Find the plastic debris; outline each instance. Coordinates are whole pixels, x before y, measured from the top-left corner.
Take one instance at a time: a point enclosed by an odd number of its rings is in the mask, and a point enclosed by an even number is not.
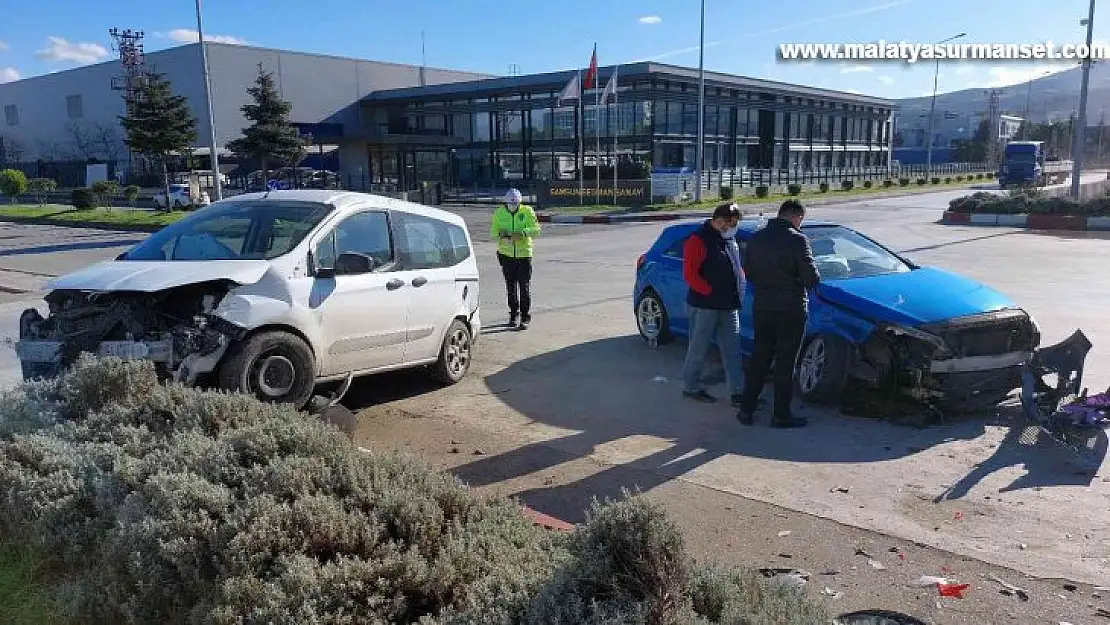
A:
[[[778,532],[778,537],[782,538],[791,535],[792,532],[788,530],[786,530]]]
[[[867,552],[861,549],[856,548],[855,555],[865,557],[870,559],[874,557],[873,556]]]
[[[1071,592],[1075,592],[1078,590],[1078,586],[1074,584],[1068,583],[1064,584],[1063,583],[1063,588],[1068,591]]]
[[[655,376],[652,381],[656,383],[664,384],[668,382],[668,378],[664,376],[658,375],[660,376]]]
[[[970,588],[970,584],[938,584],[937,587],[940,596],[951,597],[963,599],[964,597],[963,592]]]
[[[938,585],[946,585],[950,583],[946,578],[934,576],[923,575],[912,585],[919,587],[926,587]]]
[[[846,494],[850,493],[850,489],[847,487],[835,487],[829,490],[832,493],[839,493]]]
[[[993,574],[988,574],[985,577],[999,584],[1004,590],[1016,596],[1023,601],[1029,601],[1030,597],[1027,591],[1019,587],[1005,581]]]
[[[888,568],[884,564],[874,559],[869,559],[869,563],[874,569],[879,570],[885,570]]]
[[[828,587],[824,587],[823,594],[832,598],[833,599],[838,599],[842,597],[844,593],[837,591],[832,590]]]
[[[959,521],[963,520],[963,514],[961,511],[957,511],[954,516],[955,520]]]
[[[811,577],[810,573],[806,571],[798,569],[774,568],[763,568],[758,570],[764,577],[784,584],[796,588],[801,588],[808,582]]]

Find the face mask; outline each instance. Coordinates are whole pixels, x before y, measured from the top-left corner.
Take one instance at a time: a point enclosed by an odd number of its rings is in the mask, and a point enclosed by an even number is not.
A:
[[[518,210],[519,206],[519,204],[509,202],[511,203],[507,203],[507,208],[510,212],[514,212],[514,213]]]
[[[724,239],[731,239],[735,238],[738,232],[739,226],[735,226],[727,229],[721,233]]]

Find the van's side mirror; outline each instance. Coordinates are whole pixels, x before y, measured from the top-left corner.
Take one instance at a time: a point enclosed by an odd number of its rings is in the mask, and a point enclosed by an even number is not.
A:
[[[335,264],[334,275],[358,275],[372,272],[375,264],[373,258],[368,255],[354,252],[344,252],[337,257]]]

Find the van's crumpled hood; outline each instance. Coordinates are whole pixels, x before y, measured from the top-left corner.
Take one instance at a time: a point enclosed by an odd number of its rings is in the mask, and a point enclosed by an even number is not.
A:
[[[1013,307],[1015,303],[1000,293],[982,284],[961,276],[938,269],[923,267],[910,272],[862,278],[835,280],[820,283],[816,291],[820,297],[860,314],[871,321],[914,326]]]
[[[219,280],[227,280],[243,285],[258,282],[271,266],[270,261],[258,260],[209,261],[111,261],[103,262],[53,280],[46,287],[52,290],[73,290],[107,292],[118,291],[154,292],[181,286]]]

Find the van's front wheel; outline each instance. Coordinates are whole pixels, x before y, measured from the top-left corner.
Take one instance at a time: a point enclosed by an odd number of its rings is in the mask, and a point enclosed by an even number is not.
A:
[[[265,402],[290,404],[299,409],[309,401],[315,386],[315,362],[310,348],[301,338],[288,332],[270,331],[257,334],[232,346],[219,369],[218,384],[221,389],[247,393]]]

